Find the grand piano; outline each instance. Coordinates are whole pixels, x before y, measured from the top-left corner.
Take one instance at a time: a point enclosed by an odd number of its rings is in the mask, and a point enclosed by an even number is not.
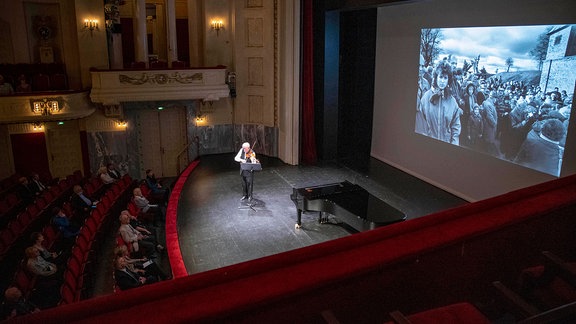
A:
[[[323,217],[324,213],[331,214],[352,229],[359,232],[370,230],[378,227],[402,221],[406,219],[406,215],[400,211],[374,196],[360,186],[346,181],[345,182],[298,188],[293,188],[293,192],[290,197],[295,204],[297,209],[297,220],[296,229],[301,228],[301,222],[302,212],[306,212],[315,211],[319,212],[319,222],[323,223],[327,221],[327,217]]]

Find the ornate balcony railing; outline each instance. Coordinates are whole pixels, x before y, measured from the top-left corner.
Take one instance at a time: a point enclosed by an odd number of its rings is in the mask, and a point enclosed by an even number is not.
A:
[[[81,91],[69,91],[35,92],[22,95],[0,96],[0,124],[15,123],[31,123],[55,121],[60,121],[83,118],[92,114],[95,110],[94,106],[89,99],[89,90]]]
[[[198,99],[210,101],[229,96],[229,89],[226,83],[226,67],[220,66],[213,68],[168,69],[162,70],[151,69],[139,70],[92,70],[92,88],[90,96],[93,102],[105,105],[117,105],[123,102],[169,100],[191,100]]]

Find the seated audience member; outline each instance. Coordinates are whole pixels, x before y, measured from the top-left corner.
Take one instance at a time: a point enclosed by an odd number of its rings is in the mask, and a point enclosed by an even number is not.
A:
[[[149,169],[147,170],[146,171],[146,178],[145,180],[147,185],[155,199],[161,200],[162,202],[166,203],[168,200],[169,193],[167,189],[163,187],[161,183],[156,179],[154,172],[150,169]]]
[[[126,244],[131,244],[134,252],[140,255],[151,257],[155,256],[155,248],[159,251],[165,250],[162,245],[156,243],[154,238],[143,234],[131,226],[129,216],[125,214],[121,214],[119,218],[121,224],[119,230],[120,235]]]
[[[53,216],[52,221],[53,226],[59,231],[65,240],[69,239],[73,241],[75,237],[79,234],[79,227],[71,222],[66,214],[62,208],[56,206],[52,210]]]
[[[29,271],[34,274],[41,277],[48,277],[54,275],[58,272],[58,267],[54,263],[46,261],[41,255],[39,250],[36,247],[32,246],[27,248],[25,252],[27,259],[26,264]]]
[[[18,78],[18,84],[16,88],[16,92],[21,93],[30,92],[32,91],[31,86],[27,81],[27,80],[24,74],[21,74]]]
[[[144,197],[140,188],[137,187],[133,189],[133,200],[135,204],[141,212],[146,213],[150,212],[154,214],[154,224],[157,226],[164,221],[164,214],[158,205],[150,204],[149,200],[145,197]]]
[[[103,184],[108,185],[115,183],[117,180],[118,179],[115,179],[109,175],[108,170],[106,166],[101,166],[98,171],[99,175],[100,178],[103,183]]]
[[[121,179],[122,176],[118,170],[116,170],[115,165],[112,163],[108,163],[107,165],[107,169],[108,175],[114,179],[118,180]]]
[[[127,263],[126,267],[131,271],[140,275],[147,277],[151,276],[159,280],[166,280],[170,278],[153,260],[149,260],[146,258],[131,258],[128,249],[125,245],[117,246],[114,251],[115,258],[124,257]]]
[[[46,249],[43,244],[44,240],[43,234],[39,232],[33,232],[31,235],[31,240],[33,244],[32,246],[38,250],[40,255],[45,261],[57,264],[62,263],[62,259],[58,257],[62,254],[58,252],[51,252]]]
[[[145,235],[150,235],[154,237],[154,238],[158,238],[158,227],[150,226],[145,225],[140,222],[136,216],[129,214],[131,213],[127,210],[123,210],[120,215],[124,214],[128,215],[128,216],[130,220],[130,225],[141,233]]]
[[[156,280],[151,276],[148,277],[142,276],[129,270],[127,267],[127,260],[123,257],[117,257],[115,260],[115,269],[114,276],[116,284],[120,290],[126,290],[139,287],[148,284],[156,282]]]
[[[12,95],[14,92],[12,85],[9,83],[7,81],[6,83],[3,75],[0,75],[0,95]]]
[[[26,269],[36,276],[36,283],[34,287],[34,302],[42,309],[56,306],[60,298],[59,291],[62,281],[62,268],[58,268],[56,264],[47,261],[42,258],[37,248],[31,246],[26,249],[25,252],[27,258],[26,263]]]
[[[70,199],[71,205],[75,214],[83,219],[86,218],[91,211],[91,209],[95,207],[98,201],[92,200],[84,195],[83,188],[79,185],[75,185],[73,188],[73,193]]]
[[[31,188],[35,193],[37,195],[39,194],[48,188],[48,187],[41,182],[38,173],[32,173],[30,176],[29,181]]]
[[[19,288],[15,287],[9,287],[4,294],[4,299],[2,303],[1,310],[0,320],[2,320],[14,317],[28,314],[33,313],[41,311],[36,305],[26,299],[23,295]]]
[[[36,193],[26,177],[20,177],[18,181],[19,181],[19,186],[17,190],[17,191],[19,198],[27,204],[29,204],[33,202],[36,196]]]

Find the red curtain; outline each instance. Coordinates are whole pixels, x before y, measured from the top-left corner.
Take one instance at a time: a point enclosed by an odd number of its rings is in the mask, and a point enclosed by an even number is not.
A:
[[[45,135],[42,131],[37,133],[15,134],[10,135],[15,168],[16,173],[26,176],[30,175],[33,172],[37,173],[41,176],[46,176],[50,175],[48,156]]]
[[[302,1],[303,7],[303,39],[302,76],[302,118],[301,116],[302,129],[301,162],[304,164],[315,164],[317,161],[317,156],[315,134],[314,111],[314,91],[313,46],[314,42],[313,31],[313,1]]]

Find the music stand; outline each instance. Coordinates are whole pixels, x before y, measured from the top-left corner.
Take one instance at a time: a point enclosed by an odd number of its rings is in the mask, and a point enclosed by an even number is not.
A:
[[[241,169],[243,171],[248,171],[252,173],[255,171],[261,171],[262,167],[260,163],[251,163],[247,162],[245,163],[240,163]],[[257,210],[253,208],[253,202],[253,198],[246,203],[246,207],[247,207],[255,211]],[[254,184],[254,176],[252,179],[252,186],[251,191],[253,190]],[[237,208],[241,209],[245,207],[244,206],[240,206]],[[252,197],[252,192],[250,192],[250,197]]]
[[[242,172],[243,171],[261,171],[262,169],[262,168],[260,163],[251,163],[245,162],[247,163],[242,163],[240,164]]]

